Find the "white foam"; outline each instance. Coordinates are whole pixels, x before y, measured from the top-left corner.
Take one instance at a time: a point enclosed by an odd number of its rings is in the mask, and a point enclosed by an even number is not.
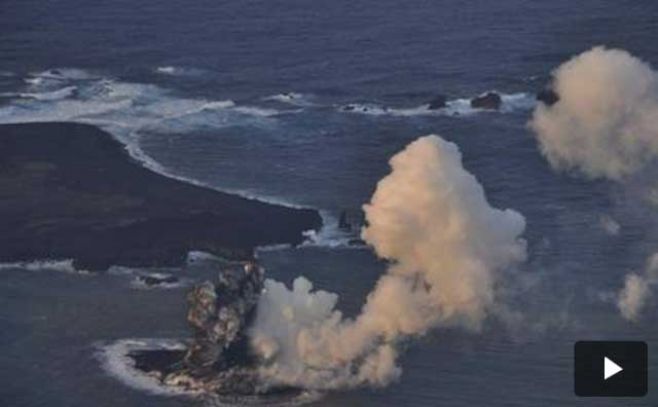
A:
[[[191,251],[187,253],[186,263],[193,263],[207,261],[218,261],[222,259],[210,253],[205,252],[201,251]]]
[[[71,259],[41,259],[39,260],[35,260],[16,262],[0,263],[0,270],[18,269],[30,271],[55,271],[76,274],[90,274],[89,270],[77,270],[74,266],[74,261]]]
[[[176,74],[178,70],[176,67],[172,66],[161,66],[163,67],[158,67],[156,68],[156,72],[164,74],[174,75]]]
[[[261,117],[270,117],[285,113],[291,113],[297,111],[281,111],[274,109],[252,106],[237,106],[232,109],[239,113],[247,115],[251,115]]]
[[[502,105],[501,106],[501,111],[506,112],[521,111],[525,110],[530,111],[537,105],[537,101],[535,95],[529,93],[519,92],[521,93],[507,94],[501,94]]]
[[[266,100],[271,100],[283,102],[287,103],[302,99],[303,95],[299,93],[291,92],[285,92],[287,93],[282,93],[264,97],[263,99]]]
[[[63,99],[67,98],[73,95],[77,88],[76,86],[68,86],[63,88],[51,91],[37,92],[17,92],[3,93],[2,96],[7,97],[17,97],[25,99],[34,99],[42,101],[56,100]]]
[[[60,80],[77,80],[92,79],[99,77],[88,71],[80,69],[74,68],[59,68],[57,69],[51,69],[30,74],[32,77],[49,79]]]
[[[155,350],[183,351],[188,348],[186,341],[181,339],[161,338],[129,338],[108,342],[100,342],[95,344],[96,351],[95,356],[100,362],[102,367],[108,374],[128,387],[155,395],[162,396],[176,396],[195,397],[202,396],[206,401],[205,405],[222,406],[264,405],[271,406],[295,406],[317,401],[323,394],[317,391],[304,391],[300,394],[285,400],[279,401],[271,399],[266,396],[219,396],[205,393],[201,390],[195,391],[165,384],[156,377],[136,368],[134,359],[128,355],[132,352]]]
[[[110,78],[104,78],[81,70],[71,69],[60,69],[34,73],[24,80],[30,84],[27,91],[16,93],[16,97],[10,104],[0,108],[0,124],[56,121],[85,123],[98,126],[112,134],[123,143],[131,156],[152,170],[166,176],[204,187],[213,188],[213,186],[172,173],[142,151],[139,141],[145,131],[157,133],[186,132],[207,129],[216,129],[241,123],[264,125],[270,126],[274,123],[270,118],[279,114],[293,112],[250,106],[238,106],[233,101],[184,98],[158,86],[125,82]],[[249,191],[221,189],[227,192],[266,202],[293,207],[299,207],[280,199],[264,197]],[[28,100],[20,97],[20,93],[33,95],[40,97]]]
[[[359,238],[358,234],[361,230],[351,231],[345,231],[340,228],[338,220],[327,211],[320,211],[323,223],[322,227],[319,231],[311,230],[305,231],[303,234],[306,239],[299,247],[318,247],[334,249],[362,249],[367,247],[365,245],[357,244],[352,244],[352,241]]]
[[[446,107],[438,109],[429,109],[429,104],[406,108],[389,107],[371,103],[359,104],[350,104],[340,107],[340,111],[348,113],[363,114],[373,116],[409,117],[420,116],[470,116],[478,113],[487,112],[494,112],[497,110],[475,108],[471,107],[471,99],[465,98],[451,100],[446,102]],[[498,111],[502,113],[509,113],[522,110],[532,110],[536,104],[533,95],[526,93],[516,93],[512,94],[500,94],[501,98],[501,105]]]
[[[164,385],[156,378],[136,368],[134,359],[129,356],[130,352],[153,350],[185,350],[186,346],[185,342],[179,339],[149,338],[134,338],[132,339],[123,339],[108,343],[100,343],[96,344],[97,351],[96,355],[105,370],[112,376],[124,384],[132,388],[158,395],[176,396],[200,394],[191,391],[187,391],[182,389]]]
[[[154,71],[159,74],[178,77],[191,76],[198,76],[203,74],[203,70],[194,68],[185,67],[168,65],[169,66],[162,66],[156,67]]]
[[[307,107],[314,106],[314,103],[310,99],[312,98],[309,96],[304,94],[292,92],[283,93],[267,96],[261,99],[267,101],[271,101],[302,107]]]

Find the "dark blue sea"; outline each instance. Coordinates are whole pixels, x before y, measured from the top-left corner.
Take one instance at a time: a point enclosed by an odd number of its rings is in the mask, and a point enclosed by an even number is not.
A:
[[[529,322],[511,329],[492,321],[479,333],[440,329],[406,345],[401,380],[385,388],[326,393],[310,404],[320,406],[657,406],[656,380],[650,376],[649,396],[639,399],[582,399],[573,395],[572,344],[578,339],[640,339],[658,346],[658,316],[653,302],[639,323],[623,321],[612,299],[629,271],[639,269],[658,245],[657,213],[629,204],[631,192],[610,182],[589,180],[552,171],[527,125],[535,105],[535,93],[548,83],[551,71],[570,57],[598,45],[622,48],[658,67],[658,3],[649,1],[432,1],[174,0],[1,0],[0,5],[0,123],[68,121],[96,124],[124,143],[132,156],[159,173],[266,201],[319,209],[326,228],[304,247],[263,249],[258,255],[269,276],[288,282],[302,274],[321,288],[340,294],[340,308],[355,314],[385,266],[367,249],[348,247],[334,225],[341,210],[357,213],[387,171],[389,157],[420,136],[436,133],[460,146],[466,168],[478,178],[493,206],[518,210],[525,216],[529,258],[519,270],[527,291],[514,297]],[[108,368],[99,355],[105,343],[124,338],[178,338],[187,336],[185,294],[191,283],[213,275],[212,265],[198,265],[181,270],[149,270],[183,275],[185,284],[164,289],[147,289],[134,284],[135,270],[116,269],[101,275],[82,274],[66,262],[0,265],[0,405],[9,407],[200,406],[208,402],[131,387]],[[472,110],[467,100],[489,90],[501,93],[503,102],[499,112]],[[438,94],[447,95],[449,108],[429,112],[425,105]],[[650,352],[650,366],[658,366],[657,352]]]

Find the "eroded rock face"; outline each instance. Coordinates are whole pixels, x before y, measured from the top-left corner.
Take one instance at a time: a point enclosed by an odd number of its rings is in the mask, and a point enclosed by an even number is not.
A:
[[[244,365],[249,364],[248,345],[244,330],[253,316],[263,284],[263,270],[253,263],[248,263],[241,267],[228,267],[220,273],[216,284],[207,281],[195,287],[188,295],[189,310],[187,319],[194,331],[194,340],[190,346],[184,360],[185,369],[193,376],[206,376],[215,372],[225,370],[237,364]]]
[[[135,362],[135,367],[156,378],[165,385],[194,393],[231,397],[242,396],[269,397],[276,395],[287,397],[299,394],[302,390],[285,387],[273,387],[259,381],[258,360],[250,352],[246,331],[255,315],[258,299],[263,288],[264,270],[252,262],[226,267],[220,271],[216,282],[205,281],[192,289],[187,298],[189,306],[187,319],[195,334],[186,351],[159,349],[137,352],[130,355]]]

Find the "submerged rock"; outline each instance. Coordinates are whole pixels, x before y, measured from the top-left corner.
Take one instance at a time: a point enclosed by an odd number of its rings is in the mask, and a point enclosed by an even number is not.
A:
[[[470,101],[471,108],[476,108],[494,110],[498,110],[502,103],[502,98],[498,93],[494,92],[488,92],[474,98]]]

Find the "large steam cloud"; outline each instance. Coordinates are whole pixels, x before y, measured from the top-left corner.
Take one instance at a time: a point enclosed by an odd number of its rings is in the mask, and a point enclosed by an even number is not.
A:
[[[605,178],[619,180],[643,168],[658,156],[658,75],[648,64],[622,50],[596,47],[573,58],[559,67],[554,73],[553,87],[559,96],[559,101],[551,106],[540,104],[536,109],[530,125],[537,135],[542,152],[556,169],[577,170],[592,178]]]
[[[397,363],[397,344],[402,340],[426,333],[429,329],[446,326],[458,326],[477,331],[496,303],[495,286],[501,272],[525,258],[525,242],[521,237],[525,227],[524,217],[513,210],[501,210],[491,207],[480,184],[463,167],[457,146],[436,136],[427,136],[414,141],[390,160],[392,172],[379,182],[370,203],[364,206],[368,225],[361,234],[379,256],[389,261],[389,267],[369,295],[361,312],[355,319],[346,319],[335,308],[338,296],[324,291],[314,291],[311,283],[303,277],[296,278],[291,290],[278,282],[267,280],[259,302],[256,319],[250,332],[251,344],[263,361],[260,373],[265,382],[321,389],[367,385],[384,385],[397,377],[401,371]]]
[[[542,152],[554,168],[561,170],[577,170],[590,178],[606,178],[623,183],[632,175],[647,168],[658,157],[658,74],[651,66],[623,50],[596,47],[573,58],[560,66],[553,74],[553,88],[559,96],[559,101],[551,106],[541,104],[536,108],[530,126],[536,133]],[[658,283],[658,256],[653,255],[643,273],[629,273],[617,298],[617,305],[622,316],[627,320],[636,321],[651,295],[652,287]],[[619,224],[611,230],[618,232]]]

